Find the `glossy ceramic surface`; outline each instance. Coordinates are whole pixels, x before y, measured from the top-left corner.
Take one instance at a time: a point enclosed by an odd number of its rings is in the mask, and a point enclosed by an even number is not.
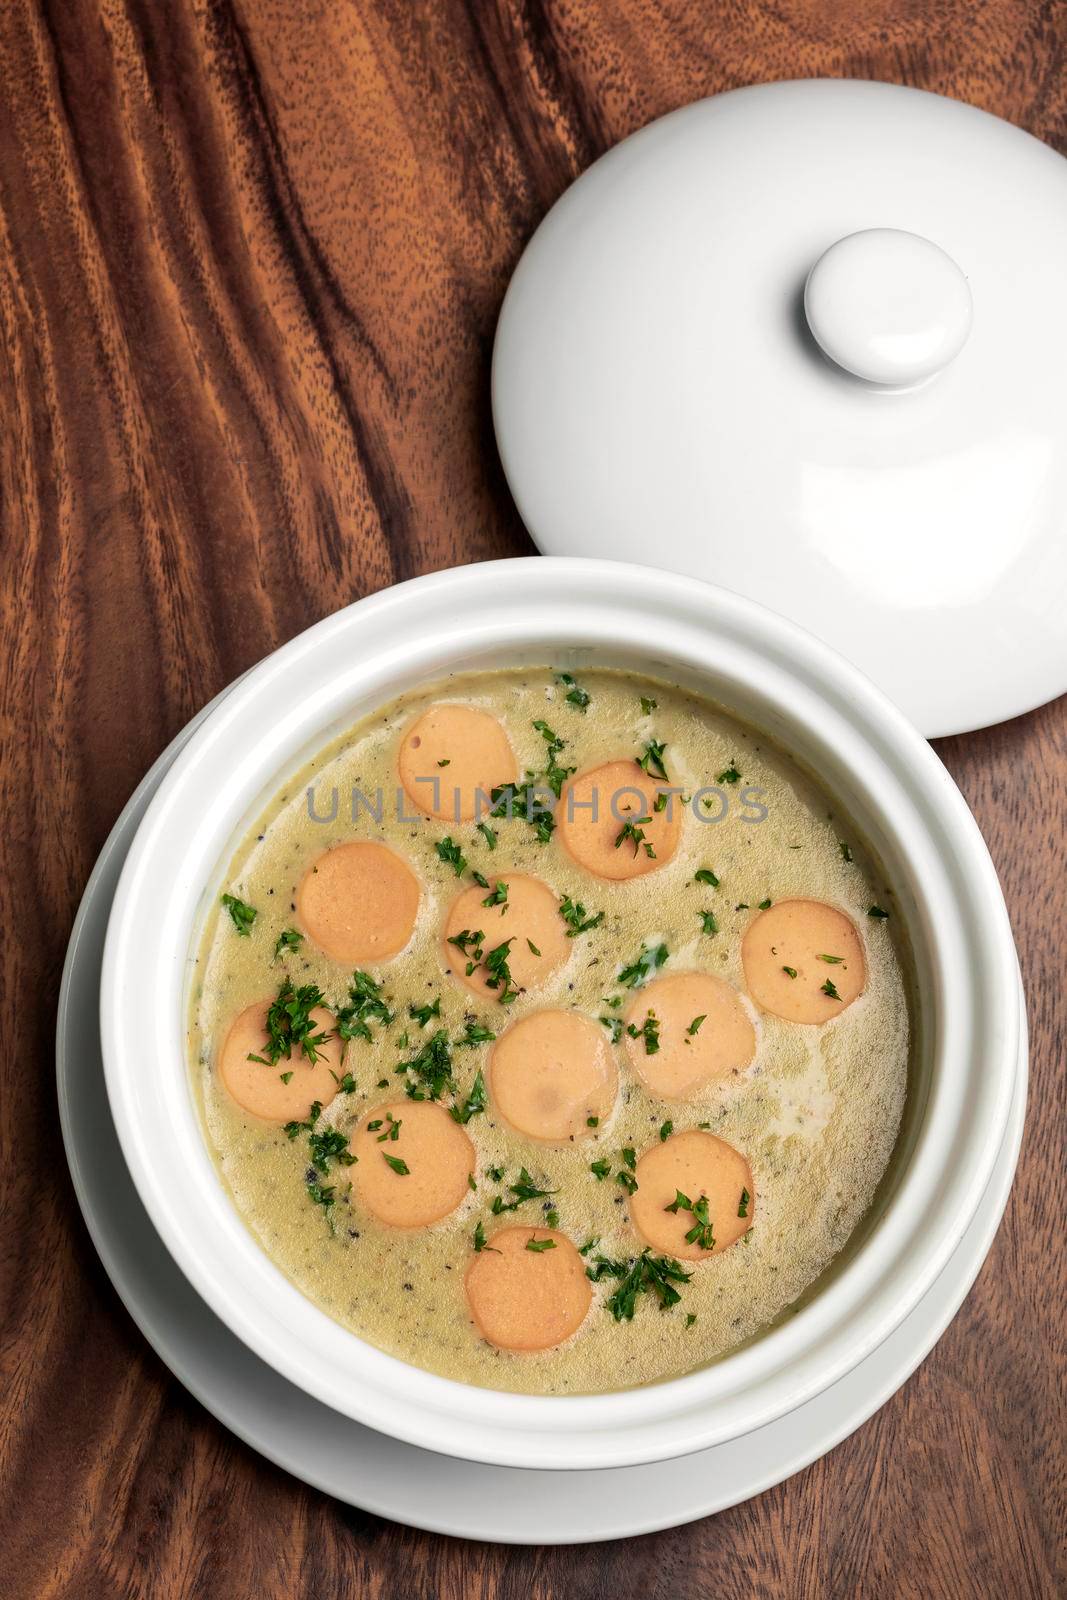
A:
[[[917,1366],[955,1312],[985,1256],[1007,1198],[1022,1129],[1026,1087],[1026,1055],[1024,1039],[1010,1117],[992,1179],[969,1229],[927,1295],[890,1338],[836,1385],[765,1429],[686,1458],[643,1466],[574,1474],[500,1469],[441,1457],[375,1433],[308,1397],[252,1354],[202,1302],[159,1241],[132,1183],[118,1144],[104,1085],[97,1012],[104,935],[119,871],[144,810],[190,727],[147,776],[119,819],[91,877],[72,934],[61,987],[57,1034],[58,1099],[64,1141],[78,1200],[106,1270],[138,1326],[175,1375],[216,1417],[258,1451],[305,1481],[355,1506],[412,1526],[474,1539],[533,1544],[584,1542],[637,1535],[695,1519],[748,1498],[806,1466],[862,1423]]]
[[[604,156],[556,203],[527,247],[504,301],[494,352],[493,412],[503,465],[523,518],[543,552],[650,562],[719,583],[800,622],[861,666],[929,737],[986,725],[1029,709],[1067,689],[1067,409],[1057,352],[1067,344],[1067,161],[1031,136],[991,115],[929,93],[874,82],[810,81],[750,87],[694,104],[651,125]]]
[[[101,986],[101,1024],[108,1091],[126,1161],[155,1227],[198,1293],[250,1348],[313,1397],[398,1438],[447,1453],[507,1465],[567,1468],[614,1466],[684,1454],[764,1426],[836,1381],[888,1337],[933,1283],[971,1222],[992,1172],[1010,1105],[1021,1027],[1015,952],[996,876],[968,808],[925,742],[874,687],[816,639],[736,596],[666,574],[615,563],[532,560],[484,564],[420,578],[366,599],[310,629],[249,673],[204,720],[161,783],[132,844],[112,907]],[[924,1024],[917,1065],[915,1131],[890,1201],[860,1251],[787,1323],[716,1365],[653,1388],[596,1396],[548,1398],[476,1390],[404,1365],[355,1338],[305,1300],[259,1248],[232,1207],[206,1150],[192,1098],[182,1044],[192,945],[231,850],[277,785],[329,737],[405,687],[466,666],[522,662],[578,669],[593,662],[637,667],[702,690],[777,739],[820,775],[881,857],[915,949]]]

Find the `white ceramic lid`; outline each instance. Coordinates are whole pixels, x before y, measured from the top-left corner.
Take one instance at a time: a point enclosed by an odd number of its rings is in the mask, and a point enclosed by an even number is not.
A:
[[[523,256],[504,301],[494,352],[493,411],[503,465],[521,513],[543,553],[614,557],[692,573],[752,597],[806,625],[866,670],[930,737],[986,725],[1027,710],[1067,689],[1067,161],[1023,131],[976,109],[921,91],[865,82],[801,81],[747,88],[697,103],[653,124],[600,159],[553,207]]]

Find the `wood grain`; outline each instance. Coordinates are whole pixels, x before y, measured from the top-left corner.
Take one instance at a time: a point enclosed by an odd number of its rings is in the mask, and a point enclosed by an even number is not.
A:
[[[488,366],[495,317],[510,270],[544,209],[600,151],[655,116],[709,92],[761,79],[822,73],[905,80],[989,107],[1067,151],[1064,8],[1025,0],[682,4],[680,0],[48,0],[6,0],[0,11],[0,741],[2,1088],[0,1302],[0,1592],[6,1597],[449,1597],[588,1600],[617,1593],[694,1597],[1048,1597],[1065,1592],[1064,1209],[1067,716],[1063,703],[941,750],[984,825],[1019,934],[1034,1033],[1032,1099],[1022,1163],[1006,1223],[965,1310],[904,1392],[828,1459],[756,1501],[697,1526],[622,1544],[569,1551],[493,1549],[422,1536],[346,1509],[290,1480],[233,1440],[184,1393],[141,1341],[99,1269],[74,1205],[58,1138],[52,1071],[53,1015],[63,951],[81,888],[120,805],[159,750],[202,703],[272,647],[351,598],[416,572],[530,549],[501,477],[489,427]]]

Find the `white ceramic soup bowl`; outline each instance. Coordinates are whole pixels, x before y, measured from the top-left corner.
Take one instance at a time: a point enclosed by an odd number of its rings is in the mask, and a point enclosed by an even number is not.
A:
[[[525,1467],[598,1468],[682,1455],[758,1428],[818,1393],[866,1356],[906,1317],[937,1276],[973,1216],[992,1169],[1005,1125],[1019,1050],[1021,1007],[1014,946],[1000,890],[981,836],[961,796],[924,740],[872,683],[814,638],[753,603],[689,579],[629,565],[564,559],[530,559],[477,565],[413,580],[359,602],[317,625],[258,665],[221,700],[179,755],[145,815],[126,862],[110,918],[102,980],[102,1036],[109,1097],[125,1157],[160,1237],[203,1298],[248,1347],[306,1392],[359,1421],[414,1444],[474,1460]],[[727,1358],[679,1379],[618,1393],[558,1398],[492,1392],[429,1374],[382,1353],[333,1322],[283,1276],[247,1230],[223,1188],[200,1131],[184,1049],[192,955],[233,850],[272,794],[329,738],[399,692],[452,670],[521,663],[576,669],[597,664],[634,668],[698,690],[775,739],[818,776],[881,859],[915,952],[919,1023],[909,1133],[862,1241],[795,1315]],[[638,1312],[655,1340],[657,1309],[642,1304]]]

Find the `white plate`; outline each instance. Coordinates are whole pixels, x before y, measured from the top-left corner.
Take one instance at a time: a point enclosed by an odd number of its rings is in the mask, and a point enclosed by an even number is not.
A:
[[[62,982],[57,1027],[57,1073],[62,1132],[78,1200],[106,1270],[135,1322],[172,1372],[214,1416],[255,1449],[307,1483],[360,1508],[411,1526],[473,1539],[542,1545],[585,1542],[638,1535],[691,1521],[748,1499],[812,1463],[862,1424],[896,1391],[930,1350],[960,1306],[986,1255],[1005,1207],[1021,1139],[1026,1093],[1026,1045],[1024,1036],[1012,1109],[997,1167],[975,1218],[942,1274],[911,1316],[868,1358],[831,1389],[758,1432],[685,1458],[612,1470],[561,1472],[498,1468],[438,1456],[369,1430],[308,1397],[251,1353],[200,1300],[155,1234],[123,1162],[105,1093],[97,1019],[102,944],[114,888],[134,831],[162,775],[196,722],[170,746],[143,781],[115,825],[92,874],[71,936]]]

